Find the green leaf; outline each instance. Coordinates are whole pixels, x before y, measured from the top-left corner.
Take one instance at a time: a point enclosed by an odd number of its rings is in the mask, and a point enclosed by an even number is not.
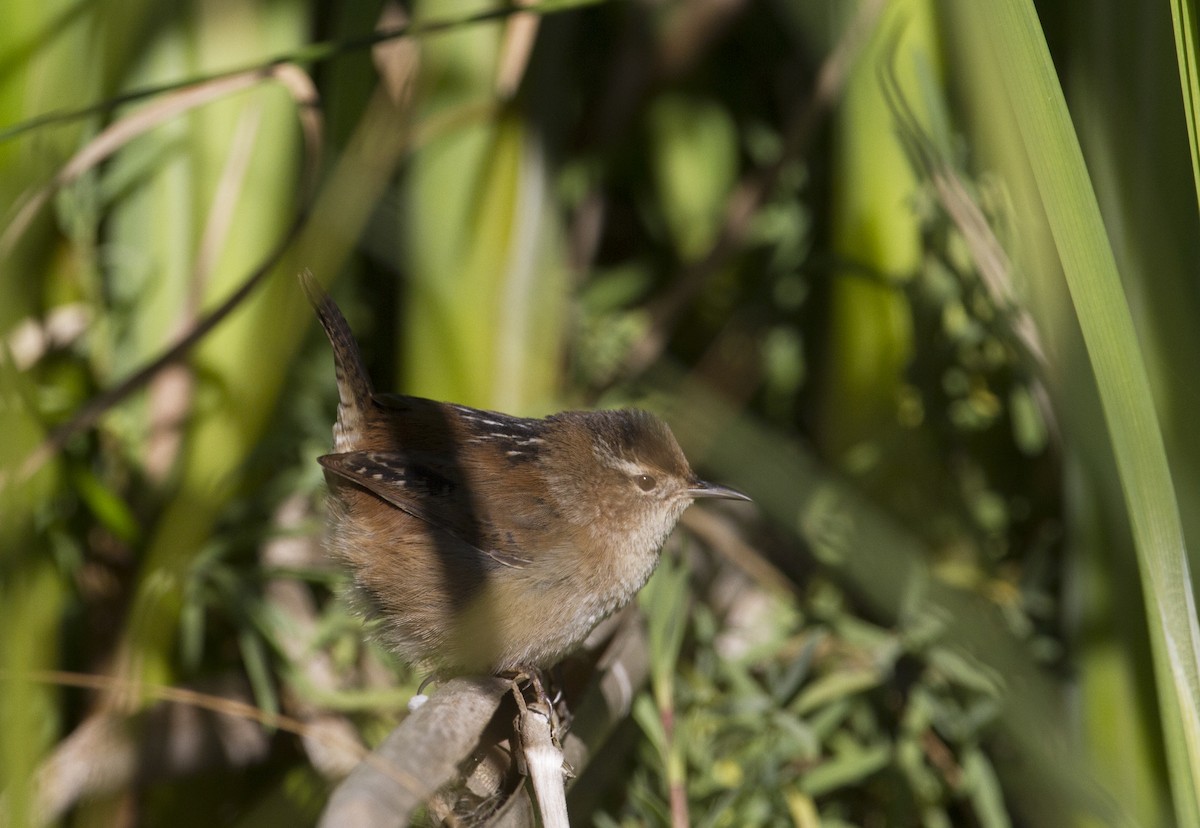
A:
[[[965,784],[981,826],[985,828],[1007,828],[1012,824],[1004,803],[1004,796],[994,770],[989,760],[977,746],[965,750],[961,758]]]
[[[674,672],[688,623],[688,570],[672,557],[664,556],[656,572],[639,595],[639,604],[647,615],[652,684],[660,709],[672,708]]]
[[[1001,75],[1063,269],[1096,379],[1136,545],[1147,612],[1176,816],[1181,824],[1200,825],[1200,637],[1177,501],[1140,344],[1089,176],[1034,6],[1030,0],[1003,0],[974,7]]]
[[[272,679],[269,659],[261,639],[249,626],[243,626],[239,632],[238,641],[243,661],[257,705],[266,714],[277,715],[280,709],[278,696]]]
[[[641,694],[635,699],[632,709],[632,715],[658,753],[664,760],[668,753],[668,743],[658,708],[649,695]]]
[[[1197,57],[1197,10],[1194,0],[1171,0],[1171,10],[1185,115],[1192,160],[1195,188],[1198,200],[1200,200],[1200,135],[1197,119],[1200,108],[1200,69]]]
[[[889,744],[880,744],[874,746],[850,749],[815,767],[802,778],[801,787],[805,793],[815,797],[860,782],[887,766],[892,761],[892,750]]]
[[[680,256],[683,260],[695,260],[711,247],[721,224],[727,198],[735,181],[737,168],[737,131],[728,113],[721,107],[706,101],[675,95],[658,97],[649,114],[650,135],[657,189],[668,226]]]
[[[72,481],[84,502],[104,527],[120,540],[129,543],[135,542],[139,535],[139,527],[132,511],[119,495],[88,470],[79,469],[73,472]]]
[[[836,672],[815,681],[801,693],[793,709],[799,714],[804,714],[820,708],[830,702],[855,695],[878,686],[881,681],[881,674],[875,669]]]

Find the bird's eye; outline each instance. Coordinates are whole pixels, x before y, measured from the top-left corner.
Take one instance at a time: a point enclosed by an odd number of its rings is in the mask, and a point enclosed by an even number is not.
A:
[[[636,484],[642,491],[647,492],[651,491],[657,486],[657,480],[652,476],[645,474],[642,474],[635,476],[634,480]]]

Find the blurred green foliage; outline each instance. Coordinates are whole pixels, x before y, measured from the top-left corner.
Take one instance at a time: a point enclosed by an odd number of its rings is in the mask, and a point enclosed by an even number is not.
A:
[[[1186,569],[1198,535],[1200,447],[1192,421],[1200,245],[1189,142],[1167,4],[1050,2],[1005,2],[997,18],[956,2],[590,3],[541,15],[466,19],[501,3],[425,0],[386,21],[450,22],[435,34],[336,51],[301,67],[320,94],[324,147],[299,128],[303,94],[273,77],[126,138],[104,130],[154,113],[172,91],[100,108],[0,139],[0,733],[0,814],[20,826],[44,812],[71,824],[312,822],[337,777],[300,738],[270,730],[263,753],[164,775],[131,773],[60,813],[37,773],[101,712],[149,706],[121,682],[198,687],[233,676],[260,711],[343,721],[373,745],[396,723],[419,679],[372,644],[343,598],[346,578],[304,542],[319,533],[320,471],[336,400],[330,363],[293,276],[310,266],[346,309],[378,387],[534,415],[574,406],[644,404],[666,411],[695,465],[755,496],[759,513],[713,511],[739,543],[681,530],[639,602],[650,633],[651,682],[571,797],[579,819],[603,825],[669,824],[683,806],[692,825],[1062,825],[1065,820],[1154,826],[1190,822],[1195,769],[1179,746],[1200,736],[1166,689],[1196,680],[1151,658],[1157,626],[1193,623],[1186,579],[1157,590],[1153,576]],[[178,6],[117,2],[16,4],[0,33],[0,131],[145,88],[286,58],[314,42],[354,40],[372,31],[381,10],[359,4],[229,1]],[[1146,511],[1122,492],[1112,448],[1134,438],[1105,416],[1092,365],[1060,261],[1070,261],[1069,234],[1098,204],[1105,224],[1087,240],[1112,249],[1136,330],[1101,341],[1148,378],[1153,399],[1124,400],[1160,427],[1174,492]],[[304,205],[301,169],[321,171],[308,220],[257,290],[188,354],[32,466],[46,435],[171,345],[262,263]],[[1062,85],[1096,196],[1064,210],[1043,188],[1065,159],[1021,139],[1019,128],[1044,127],[1042,101],[1013,99],[1013,78]],[[1012,68],[1014,33],[1045,31],[1055,65]],[[84,692],[46,674],[53,669],[112,677],[109,689]],[[1130,531],[1181,522],[1182,542],[1154,549]],[[112,153],[56,187],[54,174],[109,139]],[[51,196],[40,210],[21,212],[40,187]]]

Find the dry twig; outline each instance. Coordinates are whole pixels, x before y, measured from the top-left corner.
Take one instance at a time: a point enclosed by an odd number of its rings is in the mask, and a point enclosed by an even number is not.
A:
[[[443,785],[456,776],[459,764],[477,745],[481,735],[511,685],[507,680],[496,677],[454,679],[447,683],[398,727],[372,755],[379,761],[361,764],[335,791],[328,803],[319,824],[325,828],[353,825],[369,825],[377,828],[408,825],[413,813]],[[380,772],[381,765],[393,767],[414,780],[412,785],[398,786],[390,775]]]

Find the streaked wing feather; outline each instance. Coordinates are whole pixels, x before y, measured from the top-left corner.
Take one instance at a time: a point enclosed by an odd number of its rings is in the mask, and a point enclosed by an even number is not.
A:
[[[473,497],[461,470],[438,458],[389,452],[361,451],[324,455],[317,460],[328,471],[366,489],[406,513],[452,535],[494,561],[507,567],[519,568],[528,563],[512,537],[502,539],[486,527],[487,517],[477,513],[473,504],[479,497]]]

